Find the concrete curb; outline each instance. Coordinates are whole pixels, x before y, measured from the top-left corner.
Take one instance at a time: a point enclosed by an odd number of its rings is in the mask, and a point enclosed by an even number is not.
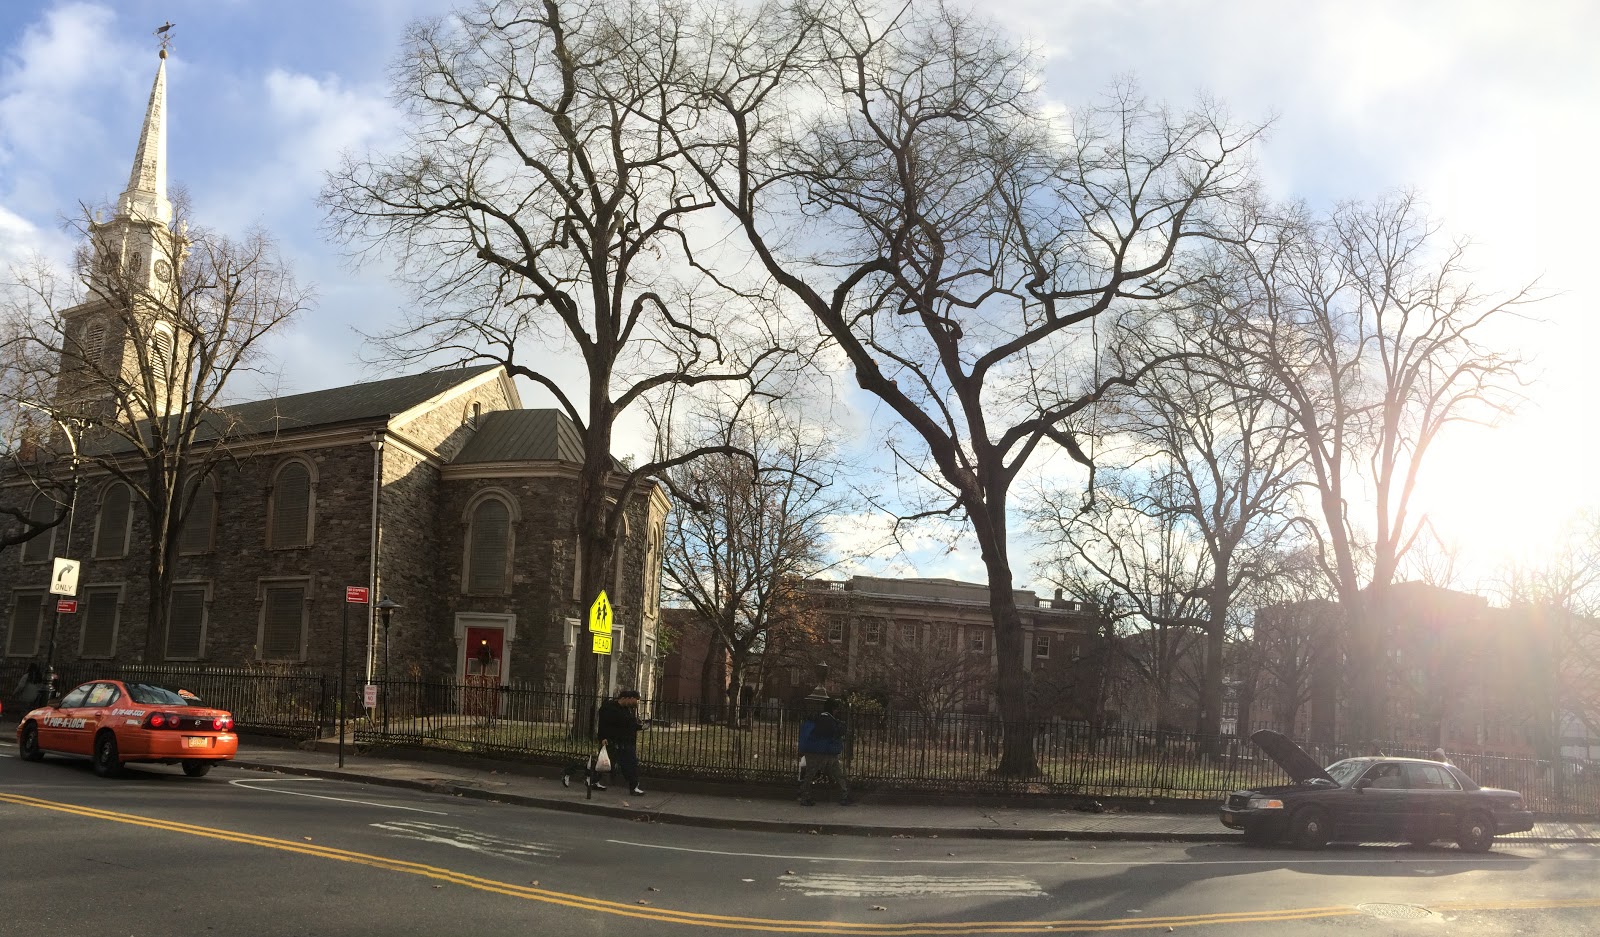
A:
[[[992,828],[918,828],[830,822],[806,823],[779,820],[735,819],[684,814],[483,790],[473,786],[400,778],[391,778],[338,770],[279,765],[233,759],[230,766],[265,772],[348,781],[452,795],[472,799],[581,814],[712,829],[848,836],[1055,841],[1198,842],[1242,842],[1242,835],[1224,830],[1214,833],[1191,833],[1131,831],[1059,831]]]

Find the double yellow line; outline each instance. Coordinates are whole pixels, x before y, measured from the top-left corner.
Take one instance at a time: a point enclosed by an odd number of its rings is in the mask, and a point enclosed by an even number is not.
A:
[[[223,830],[57,802],[0,792],[0,802],[171,832],[289,852],[409,874],[500,895],[603,914],[703,928],[797,934],[839,934],[883,937],[1037,933],[1058,933],[1188,927],[1306,920],[1361,914],[1358,909],[1346,906],[1177,916],[1087,920],[1019,921],[886,924],[787,920],[707,914],[627,904],[534,887],[515,885],[428,865],[296,841]],[[1592,901],[1550,902],[1537,907],[1600,907],[1600,898]],[[1534,907],[1533,903],[1516,903],[1516,907]]]

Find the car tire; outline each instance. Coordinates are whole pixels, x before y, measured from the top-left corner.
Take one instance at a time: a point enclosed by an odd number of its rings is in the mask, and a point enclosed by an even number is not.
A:
[[[30,723],[23,728],[19,742],[19,756],[23,761],[37,762],[43,760],[44,754],[38,743],[38,732],[36,724]]]
[[[182,768],[185,775],[195,778],[204,777],[210,771],[213,766],[212,762],[200,760],[187,760],[182,763]]]
[[[96,737],[92,763],[94,772],[105,779],[119,776],[123,770],[115,733],[110,731],[102,731]]]
[[[1466,852],[1483,853],[1491,849],[1495,835],[1494,825],[1490,817],[1481,813],[1473,813],[1466,816],[1461,822],[1457,836],[1457,842],[1460,849]]]
[[[1320,849],[1328,844],[1330,837],[1330,822],[1327,814],[1324,810],[1314,807],[1306,807],[1294,814],[1290,824],[1290,838],[1297,847],[1305,849]]]

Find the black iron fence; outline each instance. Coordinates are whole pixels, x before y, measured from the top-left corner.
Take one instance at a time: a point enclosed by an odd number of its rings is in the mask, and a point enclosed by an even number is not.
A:
[[[1285,781],[1282,771],[1244,738],[1207,736],[1136,726],[1097,726],[1085,722],[1049,721],[1015,728],[1031,735],[1038,770],[1024,779],[1002,775],[997,770],[1007,725],[990,716],[877,711],[845,713],[852,732],[845,757],[852,783],[885,790],[1014,795],[1218,799],[1233,790]],[[594,740],[573,732],[577,707],[594,703],[568,694],[531,689],[397,681],[379,685],[379,705],[355,727],[358,742],[424,747],[573,763],[593,753]],[[814,710],[760,707],[732,711],[695,704],[645,702],[639,709],[652,723],[639,738],[639,756],[650,775],[790,784],[797,780],[799,724]],[[1456,752],[1449,757],[1483,785],[1518,789],[1536,811],[1600,817],[1600,764],[1570,760],[1554,763],[1525,757]],[[1323,764],[1361,753],[1337,744],[1302,743]],[[1380,750],[1394,756],[1433,757],[1431,750],[1396,743]]]
[[[182,688],[198,696],[203,704],[231,712],[239,731],[307,738],[317,737],[332,724],[331,680],[317,673],[275,673],[245,668],[223,668],[192,665],[108,665],[84,661],[58,666],[57,688],[60,694],[83,682],[101,678],[153,684],[175,690]],[[32,702],[16,696],[18,682],[26,669],[27,661],[0,665],[0,698],[4,698],[5,714],[13,719]]]

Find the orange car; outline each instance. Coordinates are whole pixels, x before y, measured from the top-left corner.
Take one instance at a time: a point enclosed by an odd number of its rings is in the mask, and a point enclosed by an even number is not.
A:
[[[126,762],[152,762],[182,765],[185,774],[195,778],[205,775],[214,764],[232,758],[238,750],[230,712],[194,706],[195,699],[157,686],[113,680],[99,680],[78,685],[55,705],[37,708],[23,715],[17,730],[20,758],[38,762],[46,752],[91,757],[95,772],[103,777],[116,776]]]

